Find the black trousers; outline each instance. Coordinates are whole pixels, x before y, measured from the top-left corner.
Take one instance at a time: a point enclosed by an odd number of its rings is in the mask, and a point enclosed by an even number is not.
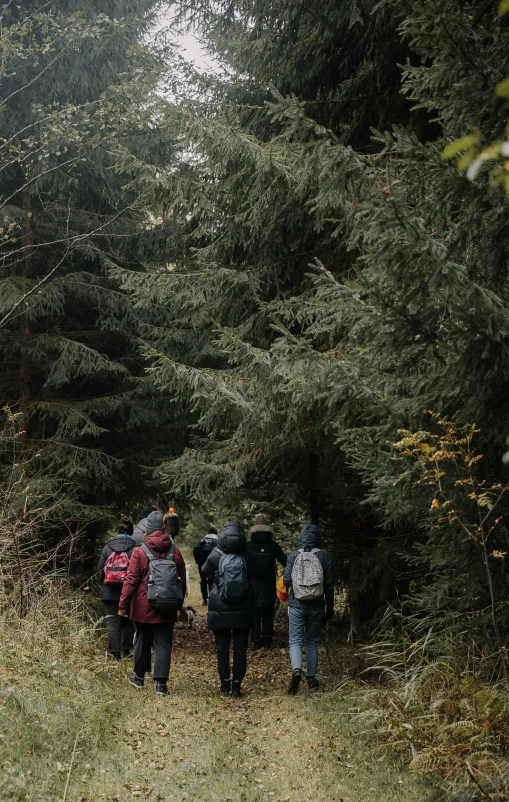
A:
[[[118,615],[118,601],[103,601],[105,611],[108,630],[108,649],[116,658],[120,658],[122,652],[126,655],[132,651],[134,634],[134,623],[129,619]]]
[[[252,642],[255,647],[271,647],[274,630],[275,607],[275,603],[271,604],[266,604],[260,607],[255,607],[255,620],[254,625],[251,631],[251,636]]]
[[[218,630],[214,632],[216,647],[218,670],[220,678],[225,680],[230,678],[230,645],[232,639],[233,641],[233,664],[232,675],[233,681],[242,681],[246,672],[246,658],[249,636],[249,629],[235,629],[233,630]]]
[[[171,662],[174,623],[156,624],[136,623],[136,640],[134,654],[134,670],[137,676],[142,677],[151,670],[151,655],[152,645],[154,648],[154,666],[152,674],[154,680],[164,682],[168,680]]]
[[[212,587],[213,579],[209,579],[201,576],[200,581],[200,588],[203,600],[205,603],[208,599],[208,596]]]

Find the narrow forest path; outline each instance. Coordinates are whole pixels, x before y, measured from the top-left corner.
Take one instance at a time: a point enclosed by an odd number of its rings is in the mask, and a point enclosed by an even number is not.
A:
[[[78,778],[74,777],[67,802],[117,802],[137,798],[163,802],[229,802],[260,802],[266,800],[301,802],[409,802],[425,799],[426,793],[420,782],[386,752],[367,741],[351,723],[352,700],[334,690],[334,683],[328,678],[325,654],[322,658],[323,691],[313,694],[304,689],[293,699],[285,693],[289,674],[285,621],[278,621],[278,648],[270,652],[250,653],[243,701],[219,698],[213,639],[206,627],[206,608],[201,606],[196,570],[191,569],[191,596],[189,601],[198,611],[196,630],[177,629],[168,697],[156,697],[150,679],[143,690],[132,689],[127,682],[128,666],[111,666],[112,688],[120,712],[114,726],[116,734],[114,750],[106,749],[101,760]]]

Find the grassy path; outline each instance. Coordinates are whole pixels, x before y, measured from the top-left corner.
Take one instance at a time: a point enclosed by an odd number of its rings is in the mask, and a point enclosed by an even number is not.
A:
[[[352,729],[349,725],[351,701],[334,692],[325,677],[323,692],[313,694],[303,689],[297,698],[289,698],[285,692],[289,671],[287,653],[283,648],[267,653],[250,654],[244,701],[223,700],[219,697],[212,636],[206,629],[206,611],[199,603],[197,577],[192,575],[191,603],[198,611],[198,625],[194,632],[177,630],[169,698],[156,697],[150,681],[142,692],[130,688],[123,675],[114,679],[119,706],[126,712],[125,723],[118,728],[116,752],[104,756],[104,763],[83,776],[85,793],[74,794],[71,800],[107,800],[111,802],[138,797],[163,802],[190,800],[217,802],[257,802],[263,800],[302,802],[408,802],[424,799],[425,793],[418,781]],[[286,635],[284,622],[280,622],[278,630],[279,645],[284,647]]]
[[[362,691],[341,690],[338,685],[342,678],[324,654],[320,654],[322,690],[313,694],[304,687],[295,699],[286,694],[289,677],[285,620],[277,622],[277,650],[249,655],[244,700],[220,699],[212,636],[206,629],[206,610],[201,605],[196,571],[191,570],[191,604],[199,611],[196,631],[177,628],[168,698],[156,697],[150,679],[143,690],[136,690],[127,683],[128,663],[117,667],[100,653],[82,652],[76,644],[72,663],[69,658],[69,641],[64,637],[51,641],[41,635],[41,646],[26,648],[22,634],[5,644],[3,652],[8,659],[0,671],[0,761],[4,768],[0,780],[0,802],[123,802],[139,798],[153,802],[376,802],[421,802],[427,798],[426,788],[416,777],[409,774],[399,758],[367,736],[351,712],[361,700]]]

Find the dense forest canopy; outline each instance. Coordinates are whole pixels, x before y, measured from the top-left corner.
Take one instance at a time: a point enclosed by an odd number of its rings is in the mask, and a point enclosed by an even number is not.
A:
[[[2,13],[0,194],[3,208],[1,302],[2,398],[25,474],[52,496],[64,487],[89,520],[116,501],[132,509],[149,494],[190,508],[264,509],[283,529],[300,517],[320,523],[348,594],[353,628],[359,634],[401,598],[445,628],[461,626],[498,654],[507,629],[507,469],[501,461],[508,432],[509,353],[507,199],[483,168],[474,182],[442,155],[445,145],[472,131],[485,144],[505,138],[507,109],[495,89],[509,74],[508,21],[491,1],[379,2],[368,0],[316,4],[286,0],[229,3],[195,0],[176,4],[89,0],[85,2],[7,4]],[[212,74],[195,71],[156,23],[164,13],[172,31],[193,25],[218,68]],[[11,449],[7,447],[1,461],[5,476],[12,475]],[[88,526],[91,548],[98,526]]]

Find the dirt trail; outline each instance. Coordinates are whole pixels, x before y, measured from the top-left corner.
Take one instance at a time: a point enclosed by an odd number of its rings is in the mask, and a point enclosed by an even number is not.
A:
[[[177,630],[168,698],[156,697],[151,680],[138,692],[127,684],[128,666],[111,667],[113,691],[121,714],[112,725],[116,747],[103,753],[102,765],[91,766],[81,777],[79,791],[73,781],[67,802],[117,802],[137,798],[163,802],[199,801],[216,802],[260,802],[264,800],[295,802],[407,802],[424,800],[427,794],[419,782],[382,750],[367,742],[351,724],[352,701],[333,689],[338,679],[327,678],[326,656],[321,654],[323,690],[313,694],[305,689],[294,699],[286,694],[289,671],[285,621],[279,621],[276,650],[249,654],[244,700],[220,699],[212,637],[206,629],[206,610],[201,604],[196,571],[191,571],[191,603],[198,611],[196,631]]]

